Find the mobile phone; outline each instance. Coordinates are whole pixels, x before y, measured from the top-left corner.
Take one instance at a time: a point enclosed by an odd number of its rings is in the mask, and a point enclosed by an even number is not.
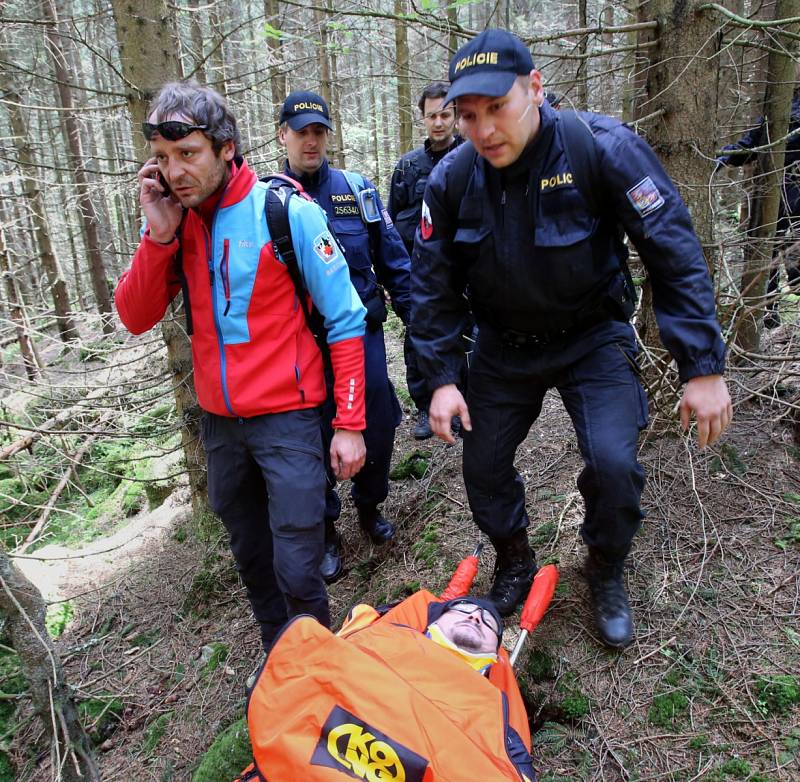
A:
[[[164,188],[163,197],[168,198],[172,195],[171,190],[164,177],[160,170],[159,170],[156,175],[157,180],[162,186]]]

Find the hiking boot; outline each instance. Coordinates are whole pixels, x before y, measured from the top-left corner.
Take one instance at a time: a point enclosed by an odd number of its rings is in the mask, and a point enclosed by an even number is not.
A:
[[[608,559],[598,550],[590,548],[584,567],[584,574],[587,578],[594,610],[595,622],[601,638],[606,645],[615,649],[624,649],[632,642],[634,629],[631,609],[623,578],[624,559]]]
[[[367,508],[357,507],[357,512],[361,528],[369,537],[372,542],[377,545],[385,544],[394,538],[395,534],[395,528],[393,524],[382,516],[377,507]]]
[[[527,596],[537,570],[534,554],[529,544],[526,530],[523,529],[506,539],[492,539],[492,543],[497,553],[493,584],[487,597],[496,607],[501,616],[506,617],[513,613],[516,608]]]
[[[417,440],[424,440],[429,439],[434,435],[429,420],[429,414],[427,410],[418,410],[416,424],[413,430],[413,437]]]
[[[341,578],[344,572],[340,551],[341,539],[332,524],[328,525],[326,522],[326,528],[324,549],[324,553],[320,565],[320,574],[326,584],[331,584]]]
[[[768,308],[764,317],[764,327],[767,329],[773,329],[778,328],[781,324],[781,319],[777,309]]]

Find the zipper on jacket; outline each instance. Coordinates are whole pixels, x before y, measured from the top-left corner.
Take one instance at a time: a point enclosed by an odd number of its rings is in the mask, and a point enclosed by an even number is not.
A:
[[[225,308],[222,316],[226,317],[229,311],[231,302],[231,293],[229,273],[229,241],[226,237],[223,244],[223,256],[220,265],[220,271],[226,303]]]
[[[224,341],[220,324],[220,317],[217,304],[217,299],[214,282],[213,249],[213,236],[220,205],[224,200],[225,192],[223,192],[213,214],[210,234],[203,223],[206,245],[207,261],[211,279],[211,290],[212,307],[220,360],[220,381],[224,402],[231,416],[238,417],[231,404],[227,386],[227,365]]]

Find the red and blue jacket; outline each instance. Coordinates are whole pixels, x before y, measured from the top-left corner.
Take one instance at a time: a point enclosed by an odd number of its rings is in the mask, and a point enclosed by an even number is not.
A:
[[[180,236],[168,244],[156,243],[146,230],[128,271],[121,276],[115,294],[116,307],[124,325],[135,334],[143,333],[158,323],[181,288],[175,259],[180,245],[193,322],[192,348],[196,390],[200,406],[208,412],[229,417],[246,417],[320,406],[326,397],[323,360],[313,334],[309,331],[289,273],[274,251],[265,216],[266,188],[243,160],[234,170],[213,214],[210,232],[198,211],[187,209]],[[347,263],[329,231],[320,206],[294,195],[289,203],[289,220],[299,267],[311,300],[324,318],[335,378],[334,397],[338,408],[333,427],[357,431],[365,428],[363,335],[365,310],[350,280]]]

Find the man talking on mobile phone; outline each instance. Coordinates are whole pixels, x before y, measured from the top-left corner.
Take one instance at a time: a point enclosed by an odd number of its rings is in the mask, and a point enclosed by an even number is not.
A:
[[[325,486],[319,409],[326,396],[322,355],[305,319],[289,269],[275,254],[265,216],[267,190],[242,158],[236,120],[219,94],[194,82],[165,83],[152,102],[143,130],[153,155],[139,171],[140,201],[147,224],[130,268],[120,277],[115,302],[122,322],[133,333],[143,333],[159,323],[172,299],[182,290],[192,344],[195,385],[204,416],[202,435],[207,456],[209,502],[229,532],[231,548],[267,650],[287,618],[305,612],[330,625],[327,593],[318,569],[323,552],[323,521]],[[334,376],[335,432],[330,448],[331,464],[339,479],[351,478],[364,464],[364,307],[351,283],[346,261],[327,227],[324,214],[319,206],[298,196],[290,196],[289,219],[299,271],[307,294],[324,319]]]

